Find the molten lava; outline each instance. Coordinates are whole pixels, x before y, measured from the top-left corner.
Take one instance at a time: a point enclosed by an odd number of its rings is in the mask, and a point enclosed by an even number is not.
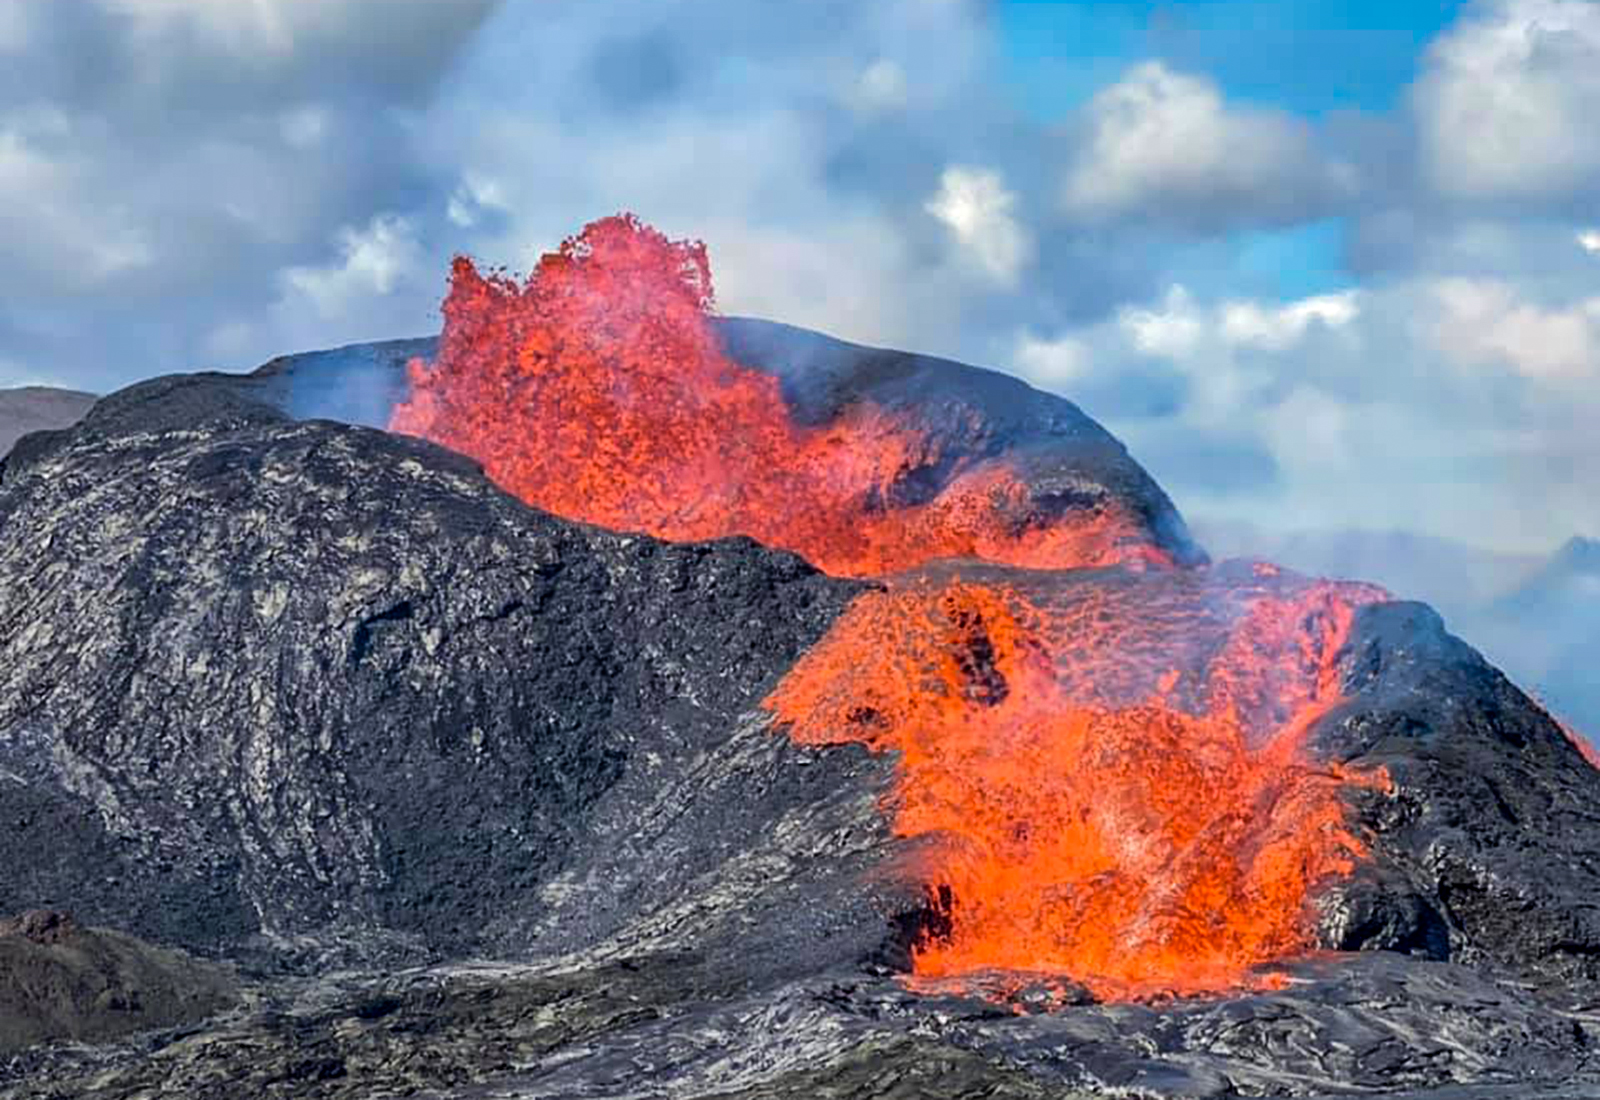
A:
[[[742,534],[797,552],[831,574],[895,577],[857,601],[772,693],[766,704],[804,743],[858,742],[900,754],[891,812],[897,833],[926,840],[921,876],[942,911],[914,952],[917,974],[935,978],[1006,968],[1071,976],[1103,996],[1218,992],[1261,983],[1258,966],[1313,947],[1307,904],[1322,879],[1348,873],[1365,848],[1345,822],[1343,788],[1387,782],[1316,764],[1305,746],[1312,723],[1340,701],[1334,662],[1357,606],[1383,597],[1376,588],[1306,582],[1264,566],[1195,570],[1091,567],[1172,565],[1171,559],[1114,497],[1042,504],[995,445],[962,444],[858,397],[821,425],[796,420],[776,376],[729,360],[708,317],[713,285],[703,245],[669,240],[626,215],[597,221],[544,257],[525,282],[454,261],[438,361],[411,364],[412,394],[391,425],[477,457],[495,481],[530,504],[570,518],[680,541]],[[928,566],[954,557],[1001,565]]]
[[[484,276],[464,257],[454,261],[437,362],[411,364],[412,397],[393,414],[392,429],[428,438],[478,459],[495,482],[530,504],[569,518],[672,540],[696,540],[739,534],[795,551],[834,575],[866,576],[898,571],[938,558],[967,557],[1045,568],[1170,560],[1116,504],[1053,513],[1031,501],[1024,485],[1002,461],[946,452],[942,441],[867,401],[848,405],[825,426],[797,425],[775,377],[728,360],[706,314],[712,299],[711,273],[703,244],[671,241],[627,215],[594,222],[551,254],[521,283],[499,272]],[[940,482],[931,497],[920,488],[930,475]]]
[[[1365,586],[1308,582],[1267,573],[1026,573],[970,567],[900,578],[856,601],[827,637],[804,657],[766,702],[798,740],[819,745],[855,740],[901,754],[892,812],[896,834],[935,842],[919,873],[947,907],[948,932],[916,944],[915,971],[933,978],[998,968],[1064,973],[1107,997],[1220,992],[1261,984],[1256,966],[1313,948],[1306,903],[1320,880],[1349,873],[1365,846],[1346,825],[1341,789],[1350,782],[1381,786],[1382,775],[1355,776],[1311,762],[1304,749],[1309,726],[1340,700],[1334,662],[1356,607],[1383,594]]]
[[[1578,751],[1589,765],[1600,770],[1600,749],[1596,748],[1595,744],[1565,720],[1555,717],[1552,713],[1551,717],[1563,734]]]

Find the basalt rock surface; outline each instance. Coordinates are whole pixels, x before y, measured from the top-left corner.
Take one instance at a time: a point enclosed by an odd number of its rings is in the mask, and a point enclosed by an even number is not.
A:
[[[1354,792],[1351,810],[1372,841],[1369,865],[1319,896],[1327,954],[1291,964],[1286,988],[1221,999],[1100,1005],[1059,984],[995,995],[907,988],[908,943],[931,917],[880,808],[895,762],[854,745],[806,748],[775,732],[758,702],[867,585],[822,576],[796,557],[738,539],[676,546],[574,524],[532,510],[492,487],[473,463],[429,444],[334,420],[292,380],[306,365],[283,361],[257,375],[160,378],[105,399],[74,429],[25,437],[0,469],[0,913],[43,908],[241,967],[248,996],[224,1017],[97,1046],[35,1046],[0,1063],[0,1095],[36,1097],[192,1095],[335,1096],[1233,1096],[1386,1092],[1443,1098],[1586,1095],[1600,1089],[1599,777],[1548,717],[1419,604],[1380,604],[1361,610],[1339,662],[1346,702],[1319,722],[1312,741],[1327,760],[1386,768],[1394,788]],[[385,378],[415,346],[351,354]],[[1110,449],[1105,484],[1147,493]]]

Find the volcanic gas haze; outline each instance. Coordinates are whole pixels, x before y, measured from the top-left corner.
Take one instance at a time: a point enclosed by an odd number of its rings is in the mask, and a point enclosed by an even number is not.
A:
[[[764,704],[802,743],[858,742],[899,753],[897,788],[884,807],[898,835],[922,842],[906,869],[926,883],[935,912],[912,950],[917,974],[945,978],[996,968],[1066,975],[1106,998],[1212,993],[1273,983],[1260,967],[1318,946],[1308,906],[1319,885],[1350,872],[1366,847],[1345,818],[1346,786],[1383,786],[1382,771],[1353,774],[1311,759],[1306,732],[1340,700],[1335,662],[1357,607],[1386,598],[1374,587],[1302,582],[1269,569],[1182,569],[1172,543],[1120,500],[1077,483],[1040,495],[1005,440],[968,409],[945,409],[945,423],[858,398],[811,417],[792,407],[778,373],[732,360],[711,321],[712,279],[704,245],[671,241],[627,214],[593,223],[546,257],[524,282],[455,260],[437,361],[411,364],[412,393],[391,424],[479,458],[494,481],[532,505],[572,518],[678,541],[740,534],[796,551],[833,575],[882,578],[789,673]]]

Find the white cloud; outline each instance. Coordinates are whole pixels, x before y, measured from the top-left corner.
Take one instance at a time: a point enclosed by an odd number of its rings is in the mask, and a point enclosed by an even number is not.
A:
[[[912,321],[916,296],[912,289],[889,291],[905,285],[903,244],[882,222],[866,217],[844,217],[820,231],[756,225],[730,218],[703,221],[703,235],[709,251],[720,309],[727,314],[765,317],[862,342],[905,346],[914,339],[938,341],[940,327],[951,319],[932,315],[919,326]]]
[[[1130,446],[1187,513],[1241,515],[1269,525],[1387,527],[1512,545],[1555,541],[1600,522],[1591,490],[1600,470],[1592,428],[1600,409],[1600,298],[1539,299],[1530,285],[1499,280],[1428,277],[1296,301],[1205,299],[1179,285],[1151,306],[1123,310],[1114,320],[1051,334],[1048,341],[1023,328],[1012,345],[1014,370],[1031,381],[1052,367],[1057,347],[1068,380],[1061,392],[1082,401]],[[1163,404],[1114,400],[1142,387]]]
[[[284,141],[294,149],[309,150],[320,144],[326,135],[329,127],[328,113],[318,106],[304,106],[284,113],[280,118],[280,128]]]
[[[1071,215],[1093,219],[1140,213],[1198,221],[1283,220],[1301,216],[1325,202],[1331,193],[1354,186],[1350,169],[1324,161],[1315,150],[1308,127],[1282,112],[1229,107],[1212,81],[1176,72],[1157,61],[1137,65],[1120,81],[1095,95],[1085,111],[1086,142],[1066,179],[1062,200]]]
[[[1237,345],[1253,346],[1275,350],[1284,350],[1299,342],[1314,323],[1330,328],[1341,328],[1350,324],[1359,314],[1358,296],[1353,290],[1310,297],[1281,306],[1265,306],[1258,302],[1242,301],[1226,303],[1221,309],[1221,330],[1225,340]]]
[[[415,272],[420,263],[421,255],[414,228],[409,220],[391,215],[378,215],[363,229],[345,228],[339,234],[340,260],[327,266],[289,268],[281,274],[287,290],[302,297],[324,318],[340,318],[365,298],[390,294],[404,276]]]
[[[1438,280],[1431,289],[1436,308],[1426,327],[1432,346],[1460,366],[1506,365],[1527,377],[1548,382],[1592,380],[1600,375],[1600,296],[1561,307],[1548,307],[1524,300],[1512,285],[1499,280],[1454,277]]]
[[[1050,340],[1042,339],[1026,331],[1018,340],[1013,356],[1014,372],[1033,384],[1045,389],[1069,392],[1071,387],[1085,380],[1093,370],[1092,351],[1084,341],[1068,336]]]
[[[1156,309],[1125,308],[1118,313],[1117,322],[1127,335],[1133,347],[1142,353],[1172,359],[1179,359],[1192,354],[1200,345],[1206,334],[1206,322],[1186,288],[1175,284],[1168,291],[1162,306]]]
[[[1580,247],[1591,254],[1600,255],[1600,229],[1590,229],[1577,234],[1576,241]]]
[[[1351,291],[1323,294],[1281,304],[1244,299],[1228,300],[1215,307],[1201,307],[1185,286],[1175,284],[1169,289],[1161,306],[1153,309],[1123,308],[1116,320],[1132,347],[1142,353],[1177,360],[1193,355],[1203,347],[1253,347],[1282,352],[1298,344],[1315,325],[1331,328],[1347,327],[1360,313],[1358,293]]]
[[[0,52],[19,51],[25,47],[31,36],[30,5],[12,0],[0,1]]]
[[[1424,168],[1433,186],[1442,193],[1469,198],[1526,198],[1563,196],[1600,181],[1600,144],[1593,140],[1595,120],[1600,114],[1600,5],[1589,0],[1482,0],[1455,26],[1439,38],[1430,51],[1427,71],[1415,90],[1414,103]]]
[[[475,172],[468,171],[447,202],[447,217],[455,225],[462,228],[471,228],[479,222],[482,212],[490,210],[506,211],[508,207],[504,187],[496,180]]]
[[[1015,285],[1022,269],[1033,257],[1033,241],[1013,215],[1017,197],[1006,188],[1002,176],[996,170],[964,166],[949,166],[942,173],[939,192],[925,204],[926,211],[944,224],[991,278],[1005,285]]]
[[[73,156],[61,152],[53,155],[41,149],[40,138],[60,138],[68,124],[57,112],[44,111],[0,121],[0,239],[17,252],[20,261],[46,266],[65,283],[79,288],[99,283],[152,264],[157,256],[146,235],[127,222],[119,203],[95,204],[85,201],[84,169]]]

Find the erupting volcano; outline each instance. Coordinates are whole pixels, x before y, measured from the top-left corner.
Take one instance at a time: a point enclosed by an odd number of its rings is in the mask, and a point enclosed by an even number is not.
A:
[[[1351,776],[1311,760],[1304,744],[1311,724],[1340,701],[1335,665],[1354,607],[1384,598],[1375,588],[1294,580],[1271,569],[1185,570],[1116,505],[1038,509],[992,441],[958,451],[904,416],[858,399],[819,425],[793,415],[777,376],[732,362],[708,320],[712,278],[704,245],[671,241],[627,215],[592,223],[521,282],[455,261],[437,362],[411,364],[412,393],[391,425],[478,457],[494,480],[532,505],[572,518],[679,541],[742,534],[795,551],[833,575],[888,577],[885,589],[865,593],[768,698],[766,706],[805,744],[856,742],[899,753],[898,787],[887,809],[900,836],[927,841],[916,868],[937,910],[913,952],[918,974],[945,978],[993,968],[1066,974],[1104,997],[1212,993],[1270,982],[1255,967],[1316,947],[1307,908],[1318,883],[1350,872],[1365,846],[1345,823],[1344,786],[1383,784],[1382,774]],[[991,564],[929,566],[958,557]]]
[[[1006,462],[992,457],[1001,441],[984,439],[959,451],[893,412],[863,401],[849,405],[825,425],[801,424],[790,413],[777,377],[730,361],[708,321],[712,284],[706,249],[697,242],[674,242],[626,215],[596,221],[544,258],[524,283],[497,272],[483,277],[465,257],[453,265],[438,360],[412,366],[412,399],[396,409],[391,428],[433,440],[479,459],[495,482],[529,503],[561,516],[678,541],[742,534],[798,553],[833,575],[872,576],[941,558],[968,557],[1042,568],[1147,561],[1166,563],[1168,558],[1112,500],[1086,508],[1050,508],[1029,500]]]
[[[590,225],[524,281],[455,264],[444,334],[279,357],[249,375],[167,375],[104,397],[71,429],[31,433],[0,459],[0,948],[0,1098],[213,1093],[772,1096],[1310,1095],[1569,1096],[1600,1087],[1600,775],[1582,745],[1423,605],[1242,560],[1209,565],[1168,496],[1117,439],[1070,401],[991,370],[711,312],[707,254],[622,217]],[[176,1029],[102,1047],[37,1043],[160,1024]]]

